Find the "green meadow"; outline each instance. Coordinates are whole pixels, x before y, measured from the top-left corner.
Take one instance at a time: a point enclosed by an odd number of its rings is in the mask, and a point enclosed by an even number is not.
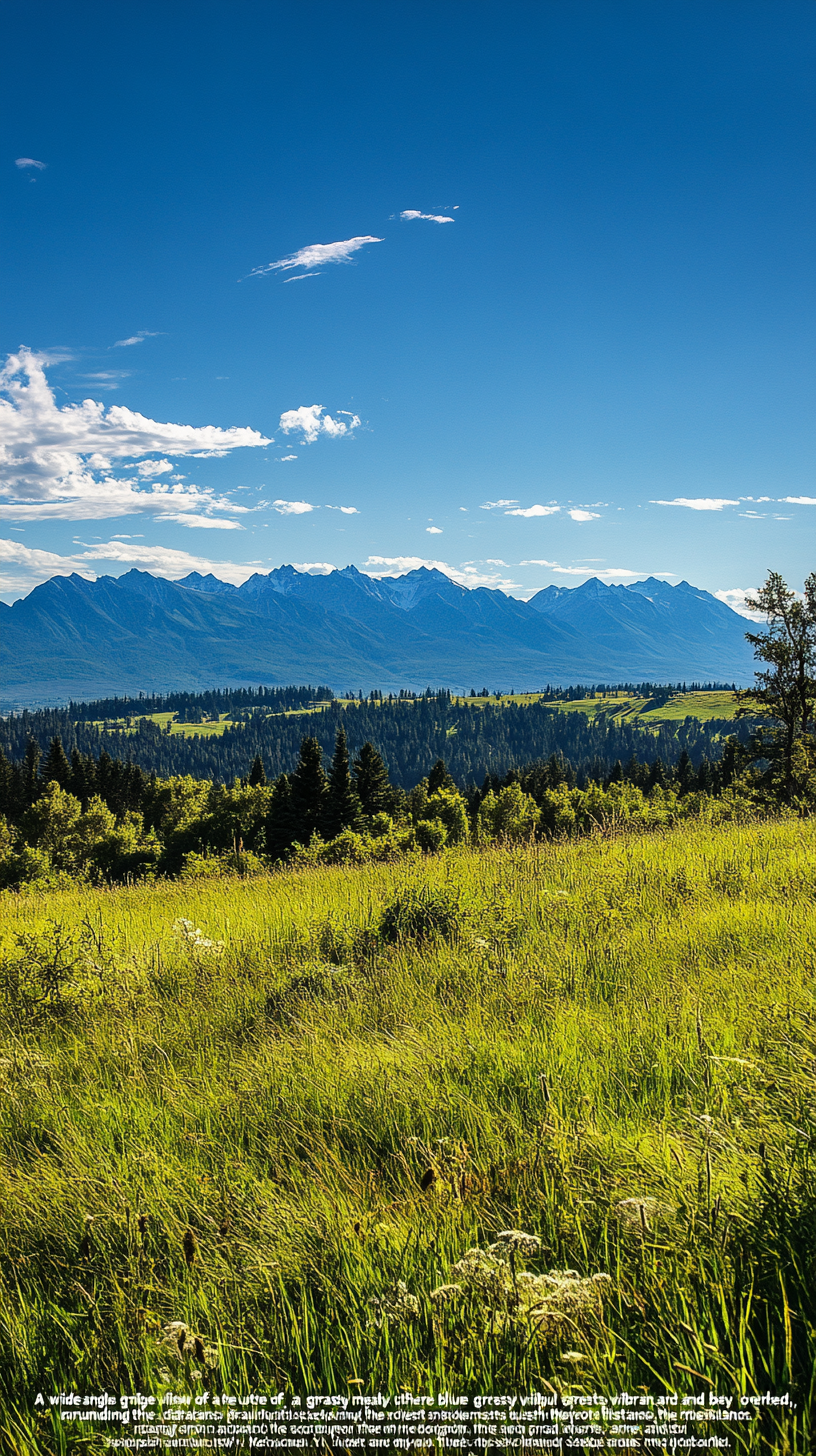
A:
[[[715,826],[689,822],[665,831],[408,857],[392,864],[286,870],[253,878],[2,895],[0,1031],[0,1448],[22,1455],[104,1449],[87,1426],[74,1436],[32,1408],[36,1391],[425,1392],[717,1392],[735,1397],[790,1390],[795,1412],[763,1407],[756,1422],[728,1429],[732,1450],[806,1456],[813,1442],[816,1294],[814,898],[816,894],[816,823],[792,818]],[[509,1273],[488,1250],[507,1229],[531,1236]]]

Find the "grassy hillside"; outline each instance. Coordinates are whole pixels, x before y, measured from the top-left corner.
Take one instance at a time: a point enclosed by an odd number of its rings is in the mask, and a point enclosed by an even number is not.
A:
[[[651,698],[628,695],[598,695],[576,700],[552,699],[546,694],[536,692],[472,698],[453,698],[454,704],[478,708],[515,705],[528,705],[545,699],[561,711],[581,712],[590,717],[601,715],[607,719],[621,722],[639,719],[644,725],[677,722],[690,716],[702,722],[733,719],[738,705],[731,691],[700,691],[674,694],[663,706],[654,706]],[[144,716],[164,730],[170,721],[170,733],[176,735],[219,735],[234,724],[227,714],[197,723],[179,723],[172,712],[155,712]],[[97,720],[96,727],[127,733],[134,733],[136,719]],[[323,704],[310,708],[288,709],[268,716],[284,717],[325,712]],[[414,699],[403,699],[399,705],[407,709],[414,705]],[[340,698],[338,702],[348,707],[348,700]]]
[[[0,1250],[0,1445],[19,1453],[101,1449],[87,1429],[68,1446],[29,1410],[33,1392],[65,1389],[341,1392],[716,1391],[736,1396],[792,1388],[799,1410],[786,1424],[774,1408],[728,1433],[734,1451],[810,1452],[816,1326],[813,1069],[816,1055],[813,930],[816,824],[791,820],[449,855],[388,865],[292,872],[264,878],[2,898]],[[517,1278],[470,1280],[466,1250],[487,1247],[507,1228],[537,1236],[542,1246],[518,1260],[536,1274],[572,1268],[579,1281],[551,1280],[546,1305],[534,1310]],[[182,1349],[163,1330],[176,1320],[193,1332]]]

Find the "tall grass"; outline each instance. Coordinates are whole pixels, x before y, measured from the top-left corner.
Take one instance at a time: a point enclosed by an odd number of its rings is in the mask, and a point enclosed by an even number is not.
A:
[[[751,1393],[792,1388],[798,1411],[783,1423],[772,1410],[730,1436],[737,1450],[805,1454],[813,1449],[816,1292],[814,915],[816,827],[795,822],[679,828],[663,834],[480,851],[352,869],[313,869],[256,879],[3,897],[0,1140],[0,1442],[19,1453],[102,1449],[92,1433],[73,1437],[32,1413],[33,1393],[63,1390],[289,1390],[297,1394],[378,1389],[474,1393],[555,1390]],[[543,1249],[529,1267],[611,1276],[604,1312],[539,1331],[521,1319],[488,1320],[476,1299],[441,1306],[429,1297],[469,1247],[484,1247],[508,1226],[539,1236]],[[401,1281],[420,1304],[415,1319],[379,1318]],[[201,1343],[171,1350],[163,1331],[181,1320]]]

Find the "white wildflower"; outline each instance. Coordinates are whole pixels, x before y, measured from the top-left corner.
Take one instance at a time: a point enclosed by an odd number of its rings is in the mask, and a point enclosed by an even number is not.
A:
[[[628,1237],[640,1240],[652,1236],[660,1225],[666,1223],[675,1214],[675,1209],[670,1205],[662,1203],[650,1195],[623,1199],[614,1206],[613,1212],[619,1223],[623,1233]]]
[[[183,917],[174,921],[173,929],[191,948],[211,950],[215,952],[221,952],[224,948],[225,942],[211,940],[205,936],[201,928],[195,926],[194,922]]]
[[[367,1302],[372,1310],[371,1323],[375,1328],[380,1329],[387,1325],[399,1325],[419,1316],[420,1310],[419,1300],[408,1289],[404,1281],[398,1281],[392,1291],[381,1298],[373,1297]]]

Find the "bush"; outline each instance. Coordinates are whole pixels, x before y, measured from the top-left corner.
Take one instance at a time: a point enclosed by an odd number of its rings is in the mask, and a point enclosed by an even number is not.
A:
[[[386,907],[379,922],[378,931],[381,940],[392,944],[404,940],[415,940],[424,941],[438,937],[452,941],[459,931],[463,918],[461,905],[458,898],[448,891],[423,887],[419,889],[407,889]]]

